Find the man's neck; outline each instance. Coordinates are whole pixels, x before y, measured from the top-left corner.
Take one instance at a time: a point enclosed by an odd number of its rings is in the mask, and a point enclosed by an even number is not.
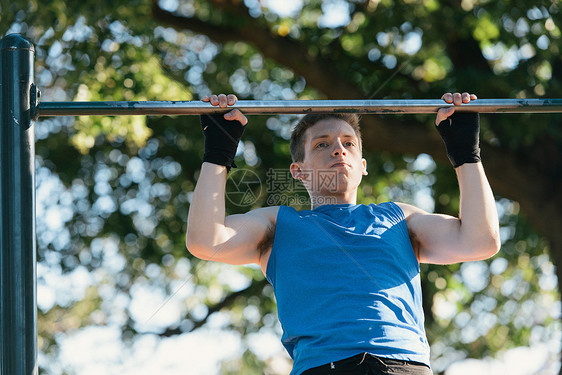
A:
[[[311,199],[311,210],[327,204],[356,204],[357,198],[357,191],[338,194],[310,195]]]

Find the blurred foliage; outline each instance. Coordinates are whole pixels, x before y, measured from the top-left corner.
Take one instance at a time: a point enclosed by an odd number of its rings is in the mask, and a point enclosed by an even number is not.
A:
[[[352,88],[359,97],[417,98],[439,97],[445,91],[469,88],[483,97],[562,97],[559,1],[426,0],[308,1],[292,13],[281,15],[256,0],[235,1],[199,0],[110,2],[85,0],[80,2],[12,0],[0,2],[0,29],[3,34],[17,32],[26,35],[36,45],[36,80],[45,101],[80,100],[192,100],[213,92],[233,92],[243,99],[312,99],[350,95]],[[56,373],[60,345],[64,338],[87,326],[116,326],[121,330],[123,343],[130,345],[141,335],[154,334],[164,338],[197,330],[220,315],[223,329],[241,333],[243,350],[239,360],[222,363],[223,374],[275,372],[271,359],[257,357],[246,337],[263,331],[279,333],[273,291],[257,267],[232,267],[197,260],[187,253],[184,244],[185,222],[204,151],[197,117],[80,117],[74,118],[47,118],[37,122],[37,224],[39,271],[39,347],[42,374]],[[558,340],[560,334],[558,285],[551,255],[562,248],[554,248],[552,233],[538,233],[517,202],[498,197],[503,243],[502,253],[487,261],[448,266],[422,265],[426,322],[435,373],[441,373],[452,363],[463,358],[493,356],[508,348]],[[451,167],[434,163],[432,158],[405,149],[402,156],[363,145],[369,171],[359,191],[359,202],[403,201],[452,215],[458,212],[458,189]],[[271,204],[291,203],[297,208],[307,208],[306,192],[288,177],[286,185],[278,184],[290,165],[287,139],[296,116],[252,117],[237,156],[237,165],[256,174],[261,183],[251,186],[256,197],[246,206],[227,200],[227,213],[236,213]],[[533,158],[538,172],[555,187],[562,181],[562,129],[556,116],[498,115],[482,118],[482,140],[491,147],[499,147],[506,157]],[[422,127],[432,123],[429,116],[411,116],[406,119]],[[177,309],[175,318],[166,320],[160,310],[172,306]],[[170,13],[176,20],[153,14],[154,6]],[[153,298],[149,305],[138,302],[146,289]],[[228,185],[230,197],[237,193],[235,184]]]

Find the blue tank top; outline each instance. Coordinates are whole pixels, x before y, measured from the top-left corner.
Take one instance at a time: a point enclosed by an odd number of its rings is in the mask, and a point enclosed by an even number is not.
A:
[[[389,202],[376,205],[355,205],[351,204],[325,205],[312,210],[297,211],[291,207],[281,206],[278,213],[275,236],[267,268],[267,278],[274,288],[279,318],[283,329],[282,342],[295,363],[291,374],[299,374],[310,368],[347,358],[363,352],[383,357],[420,362],[429,365],[429,346],[426,338],[422,305],[419,265],[410,242],[404,214],[396,204]]]

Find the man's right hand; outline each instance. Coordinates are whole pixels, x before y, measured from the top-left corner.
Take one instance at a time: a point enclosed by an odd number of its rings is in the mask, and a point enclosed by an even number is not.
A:
[[[214,106],[218,106],[221,108],[226,108],[235,104],[238,99],[234,94],[225,95],[225,94],[206,96],[200,99],[204,102],[210,102],[210,104]],[[242,125],[246,125],[248,122],[248,120],[244,114],[238,109],[235,109],[223,115],[225,119],[231,121],[239,121]]]
[[[248,121],[246,117],[237,108],[223,115],[201,115],[200,117],[202,130],[205,138],[205,152],[202,161],[225,166],[228,172],[231,167],[236,167],[234,160],[238,144],[242,136]],[[202,101],[211,103],[211,105],[225,108],[230,105],[234,105],[237,99],[235,95],[228,95],[220,94],[202,98]]]

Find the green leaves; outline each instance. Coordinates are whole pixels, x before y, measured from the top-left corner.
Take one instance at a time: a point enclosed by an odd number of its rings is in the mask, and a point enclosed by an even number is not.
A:
[[[499,37],[500,33],[498,26],[493,22],[493,20],[489,14],[485,12],[479,12],[481,13],[479,17],[476,21],[475,26],[473,30],[473,34],[474,38],[482,43],[482,45],[486,45],[487,43],[496,39]]]
[[[101,101],[105,100],[116,101],[160,100],[192,100],[192,96],[186,87],[175,81],[165,74],[158,60],[154,57],[145,56],[147,51],[136,51],[135,46],[127,46],[117,69],[108,63],[104,56],[98,57],[93,72],[84,72],[81,76],[81,82],[74,100],[81,101]],[[71,138],[71,143],[82,153],[86,153],[94,146],[96,137],[105,136],[111,143],[122,138],[133,150],[144,146],[153,132],[147,127],[146,116],[96,117],[79,116],[74,126],[76,132]],[[117,45],[113,47],[116,52],[121,48],[113,41]],[[112,60],[116,62],[114,54]]]

